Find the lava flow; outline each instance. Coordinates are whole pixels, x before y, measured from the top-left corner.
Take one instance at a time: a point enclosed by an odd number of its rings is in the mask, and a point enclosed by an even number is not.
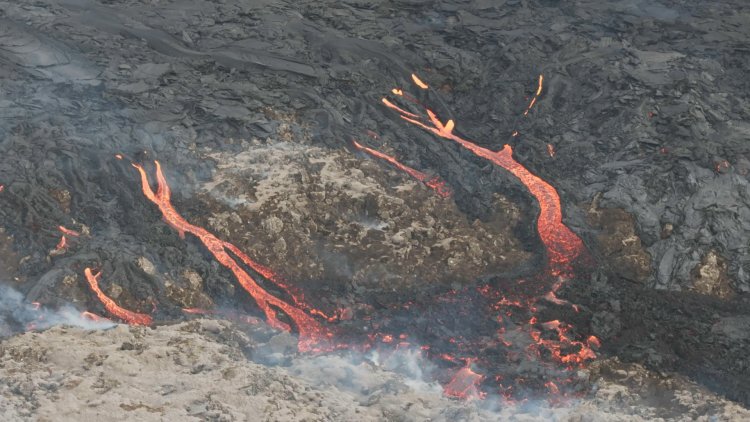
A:
[[[487,394],[479,390],[479,385],[485,377],[475,372],[467,365],[456,372],[451,380],[444,386],[444,394],[450,397],[454,397],[464,399],[484,398]]]
[[[585,250],[582,240],[563,224],[560,198],[554,187],[531,172],[514,159],[511,146],[506,145],[499,151],[492,151],[455,134],[455,123],[452,119],[443,123],[432,110],[417,102],[411,101],[422,109],[423,117],[406,110],[384,98],[381,103],[398,113],[402,119],[438,136],[455,142],[478,156],[486,159],[510,172],[524,185],[539,204],[540,211],[537,221],[537,230],[547,253],[547,260],[544,272],[535,277],[534,282],[519,279],[514,286],[495,286],[485,285],[476,290],[491,302],[489,309],[499,313],[496,317],[497,328],[495,340],[488,343],[483,340],[477,342],[465,339],[455,342],[455,350],[461,355],[473,355],[473,357],[461,357],[445,353],[441,354],[444,360],[455,362],[461,360],[488,367],[498,365],[495,359],[485,359],[483,355],[500,347],[506,349],[506,362],[517,362],[524,357],[532,361],[543,361],[547,358],[563,366],[563,370],[567,371],[597,357],[592,349],[600,347],[598,339],[592,336],[581,342],[571,333],[572,327],[557,320],[539,323],[536,316],[538,300],[543,300],[559,306],[569,306],[577,312],[576,306],[557,298],[555,292],[564,280],[573,276],[572,264]],[[457,370],[445,389],[447,395],[459,397],[480,397],[478,386],[484,378],[467,365]],[[522,114],[527,115],[536,102],[543,89],[543,76],[539,75],[537,92]],[[493,378],[499,383],[501,394],[508,395],[514,390],[512,386],[505,387],[499,382],[504,376],[497,375]],[[559,390],[556,383],[547,379],[542,385],[555,394]],[[516,386],[524,386],[528,380],[519,376],[514,381]],[[415,76],[413,81],[422,89],[424,83]],[[393,94],[406,99],[406,94],[399,90]],[[548,147],[550,156],[554,156],[554,149]],[[522,354],[516,350],[526,350]]]
[[[62,251],[67,248],[67,240],[65,236],[66,235],[62,235],[58,243],[55,248],[56,251]]]
[[[501,151],[493,151],[480,146],[453,133],[455,125],[454,120],[448,120],[444,125],[432,110],[424,108],[431,125],[424,122],[417,115],[406,111],[384,99],[384,104],[400,113],[401,118],[439,136],[456,142],[476,155],[486,159],[507,170],[521,181],[538,202],[540,207],[540,214],[537,221],[537,226],[540,237],[548,252],[548,271],[553,275],[565,275],[570,269],[570,264],[584,249],[582,241],[566,226],[562,222],[562,214],[559,196],[555,188],[528,170],[514,159],[512,149],[507,143]],[[541,85],[543,78],[540,74],[538,94],[541,93]],[[532,107],[537,97],[526,110]]]
[[[276,310],[282,310],[295,324],[299,333],[298,349],[302,351],[317,351],[328,350],[332,348],[330,340],[334,333],[303,310],[308,306],[297,305],[303,303],[303,298],[295,293],[281,281],[279,277],[269,269],[256,263],[231,243],[223,241],[204,229],[190,224],[176,211],[171,203],[171,191],[163,174],[159,162],[155,160],[157,184],[157,193],[153,192],[144,168],[137,164],[132,164],[140,173],[143,193],[152,202],[157,205],[167,223],[178,232],[183,239],[186,232],[195,235],[215,258],[220,263],[232,272],[241,286],[252,296],[265,315],[269,325],[282,330],[291,331],[290,325],[280,320]],[[233,254],[254,271],[285,289],[295,304],[291,304],[272,295],[262,288],[227,251]],[[325,315],[320,311],[310,313]]]
[[[73,237],[79,237],[80,233],[74,230],[69,229],[61,225],[59,227],[58,225],[58,230],[65,235],[67,235]]]
[[[94,274],[90,268],[85,268],[84,273],[86,279],[91,289],[96,295],[107,311],[111,314],[131,325],[151,325],[153,321],[152,316],[135,312],[122,308],[103,292],[99,286],[98,280],[101,275],[101,272]]]
[[[537,101],[543,89],[543,82],[544,80],[543,75],[539,75],[538,82],[538,87],[536,92],[534,96],[529,104],[523,114],[524,116],[528,115],[528,114]]]
[[[452,192],[446,185],[444,181],[440,180],[437,176],[431,177],[424,173],[403,164],[398,161],[393,157],[368,147],[363,146],[356,141],[352,141],[354,146],[358,149],[365,152],[370,155],[384,160],[391,164],[398,169],[405,172],[414,178],[421,182],[434,191],[440,196],[444,198],[447,198],[451,196]]]

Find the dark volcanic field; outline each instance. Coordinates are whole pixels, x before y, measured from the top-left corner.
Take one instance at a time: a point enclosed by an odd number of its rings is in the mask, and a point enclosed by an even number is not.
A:
[[[167,320],[183,318],[182,307],[234,306],[258,314],[253,303],[197,241],[180,239],[141,192],[138,174],[129,163],[160,160],[172,188],[174,204],[187,219],[234,243],[302,288],[310,303],[325,310],[347,309],[352,318],[340,323],[353,331],[397,324],[424,331],[424,338],[488,329],[465,303],[454,313],[444,304],[425,312],[389,313],[392,308],[486,283],[499,285],[538,273],[545,253],[535,229],[537,205],[515,177],[453,144],[406,124],[379,101],[396,86],[414,94],[442,117],[455,119],[457,133],[495,151],[510,143],[516,160],[559,190],[566,224],[583,239],[593,257],[558,294],[581,307],[580,313],[552,306],[539,313],[572,322],[578,334],[599,336],[603,354],[663,372],[679,372],[744,405],[750,404],[750,109],[750,6],[745,0],[699,1],[411,0],[376,1],[188,0],[182,1],[0,0],[0,185],[0,279],[47,307],[73,302],[78,308],[104,313],[82,279],[84,266],[102,269],[102,288],[122,305]],[[455,195],[444,201],[408,177],[352,149],[353,138],[395,156],[408,165],[445,180]],[[59,224],[83,233],[62,253],[52,252],[60,239]],[[521,115],[535,92],[538,74],[544,74],[544,91],[528,116]],[[432,87],[420,92],[411,83],[412,71]]]

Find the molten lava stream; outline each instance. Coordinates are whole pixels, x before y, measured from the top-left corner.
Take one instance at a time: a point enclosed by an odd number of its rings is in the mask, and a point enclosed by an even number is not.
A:
[[[153,321],[151,316],[144,314],[134,312],[123,308],[118,305],[101,290],[99,286],[98,279],[101,275],[101,271],[94,276],[90,268],[85,268],[84,272],[87,282],[92,290],[108,312],[113,315],[131,325],[151,325]]]
[[[540,237],[546,248],[548,255],[548,271],[553,275],[568,275],[570,271],[570,264],[584,249],[582,241],[566,226],[562,222],[562,214],[559,196],[555,188],[528,170],[514,159],[512,149],[507,143],[501,151],[490,150],[458,136],[453,133],[455,125],[452,119],[443,124],[431,109],[425,108],[426,113],[431,125],[425,123],[416,115],[404,110],[384,99],[383,103],[388,107],[400,113],[401,118],[438,136],[456,142],[476,155],[486,159],[510,172],[526,187],[539,204],[540,208],[540,214],[537,220],[537,226]],[[533,106],[534,100],[527,109],[528,110]]]
[[[452,195],[452,191],[446,186],[445,182],[440,180],[437,176],[431,177],[426,174],[401,163],[393,157],[368,147],[363,146],[356,141],[352,141],[354,146],[358,149],[365,152],[370,155],[388,162],[398,169],[405,172],[411,176],[424,184],[440,196],[444,198],[448,198]]]
[[[539,325],[535,316],[537,299],[545,299],[560,305],[568,303],[557,298],[554,293],[564,279],[573,276],[572,264],[585,250],[583,243],[562,221],[562,211],[558,192],[548,183],[535,175],[514,159],[511,146],[506,145],[499,151],[491,151],[453,133],[455,126],[453,119],[443,123],[432,110],[417,103],[424,111],[424,117],[403,109],[385,98],[381,101],[385,106],[399,113],[402,119],[438,136],[455,142],[471,152],[510,172],[523,184],[539,204],[540,212],[537,219],[537,229],[547,254],[546,272],[534,278],[540,283],[528,283],[524,280],[519,280],[517,285],[503,291],[487,286],[480,292],[489,298],[496,297],[496,301],[489,308],[499,313],[497,320],[500,325],[497,335],[497,345],[512,346],[514,342],[527,351],[526,358],[536,360],[542,356],[542,350],[546,350],[553,360],[570,369],[596,357],[591,347],[598,347],[598,339],[594,338],[586,342],[576,341],[567,332],[572,328],[557,321],[550,321]],[[477,393],[482,378],[467,366],[459,370],[445,388],[446,394],[460,397]],[[536,103],[542,91],[543,78],[540,74],[537,91],[523,113],[526,116]],[[479,358],[463,358],[475,360],[476,364],[491,367],[493,363]],[[520,353],[508,351],[508,360],[513,362],[517,361]],[[545,386],[552,394],[558,391],[557,385],[551,381]],[[519,378],[514,381],[518,385],[525,384],[524,378]],[[543,283],[551,280],[558,280],[550,286]],[[516,309],[525,311],[516,317]],[[398,91],[397,96],[404,97],[403,91]],[[523,314],[528,315],[526,319],[519,320]],[[506,387],[505,392],[511,391],[513,387]],[[476,352],[481,353],[482,347],[478,347]],[[464,347],[467,352],[472,348]],[[514,338],[512,343],[508,336]],[[472,346],[468,343],[463,346]]]
[[[268,269],[257,265],[245,255],[235,246],[218,238],[203,228],[192,225],[188,222],[176,211],[171,203],[171,191],[162,172],[159,161],[155,161],[157,181],[158,185],[156,194],[151,188],[145,170],[139,164],[132,164],[140,173],[143,193],[151,201],[158,206],[166,222],[178,232],[181,238],[187,232],[196,236],[216,259],[220,263],[232,272],[240,284],[254,299],[266,316],[267,322],[275,328],[290,331],[292,327],[278,319],[277,309],[283,311],[295,324],[299,333],[298,348],[302,351],[314,351],[329,350],[333,347],[330,342],[333,333],[299,307],[286,302],[270,294],[259,285],[226,250],[228,250],[240,258],[246,264],[274,283],[280,283],[280,279]],[[302,303],[302,298],[293,295],[290,288],[288,292],[295,303]]]

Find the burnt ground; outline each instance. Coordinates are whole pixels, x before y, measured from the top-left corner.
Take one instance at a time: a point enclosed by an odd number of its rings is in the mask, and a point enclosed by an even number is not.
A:
[[[596,259],[590,279],[585,270],[560,294],[583,307],[579,314],[557,309],[583,333],[601,336],[604,353],[657,370],[680,372],[735,400],[750,404],[747,325],[750,283],[749,96],[750,11],[744,1],[642,1],[394,1],[291,1],[0,1],[0,183],[6,187],[0,194],[0,274],[33,301],[101,310],[81,280],[84,266],[102,268],[104,291],[129,308],[149,313],[157,302],[160,319],[180,318],[180,308],[247,303],[225,271],[195,241],[182,242],[142,195],[130,161],[162,161],[179,209],[190,221],[204,225],[301,286],[314,304],[328,310],[350,307],[355,317],[379,314],[395,305],[481,282],[533,275],[543,260],[534,222],[536,204],[512,176],[454,145],[406,125],[378,101],[394,87],[410,88],[409,74],[416,71],[433,89],[418,93],[443,119],[454,118],[460,134],[494,150],[511,143],[517,160],[559,189],[567,224],[583,239]],[[354,138],[448,182],[455,196],[441,200],[423,185],[351,149]],[[63,254],[50,254],[59,240],[58,224],[83,232]],[[546,76],[541,98],[526,118],[520,117],[535,89],[538,74]]]

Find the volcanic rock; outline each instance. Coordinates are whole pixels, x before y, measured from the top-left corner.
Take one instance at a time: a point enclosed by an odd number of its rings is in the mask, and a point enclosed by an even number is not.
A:
[[[649,255],[643,247],[640,239],[637,235],[633,217],[621,209],[597,209],[594,203],[589,210],[589,220],[592,227],[600,230],[596,237],[598,251],[606,262],[613,267],[617,273],[628,280],[645,283],[651,272],[651,260]]]
[[[704,294],[713,295],[722,298],[727,298],[733,295],[734,292],[731,286],[727,271],[727,265],[724,259],[719,256],[716,252],[712,250],[706,255],[698,266],[694,269],[695,278],[693,289],[698,292]]]
[[[305,304],[343,317],[327,326],[337,328],[364,343],[383,329],[460,353],[459,359],[479,354],[511,374],[528,350],[497,343],[500,318],[511,323],[531,320],[528,304],[498,305],[531,285],[557,291],[532,308],[551,321],[571,323],[570,335],[584,342],[590,334],[603,336],[597,357],[616,356],[629,366],[621,370],[649,379],[638,365],[680,380],[656,402],[629,397],[631,390],[602,390],[599,402],[623,397],[624,418],[721,418],[740,416],[714,396],[721,408],[705,406],[694,382],[746,405],[750,404],[748,339],[738,333],[750,307],[750,11],[745,0],[290,1],[0,0],[0,282],[13,284],[21,298],[2,311],[1,333],[23,331],[34,318],[14,321],[20,303],[37,302],[50,313],[72,303],[79,311],[106,314],[83,277],[85,267],[99,273],[102,290],[131,310],[151,314],[160,323],[185,318],[184,306],[216,306],[208,311],[238,313],[249,327],[263,313],[197,238],[181,238],[143,194],[133,162],[152,173],[155,159],[163,166],[175,207],[190,222],[203,227],[278,273],[305,296]],[[481,412],[436,396],[411,398],[399,377],[369,384],[351,400],[312,382],[277,377],[276,368],[257,368],[238,357],[218,362],[202,358],[201,347],[219,361],[221,346],[165,328],[84,333],[59,328],[7,340],[12,346],[0,359],[13,370],[3,374],[4,407],[29,419],[57,418],[62,408],[125,412],[137,418],[244,419],[247,406],[280,411],[279,419],[481,419]],[[564,283],[544,277],[545,250],[535,221],[541,207],[514,175],[448,140],[409,124],[379,101],[400,88],[411,97],[398,96],[410,113],[430,107],[443,122],[452,119],[454,133],[496,152],[507,144],[516,161],[560,193],[563,223],[584,240],[593,259],[579,262]],[[390,165],[351,148],[354,139],[447,184],[454,194],[447,199]],[[187,391],[222,379],[246,380],[247,390],[263,396],[247,404],[228,383],[219,385],[222,395]],[[523,362],[536,395],[550,392],[546,361]],[[50,255],[60,240],[58,226],[90,228],[89,234]],[[157,387],[131,388],[148,369],[169,381]],[[173,373],[162,374],[149,350],[173,353],[178,359],[164,365]],[[269,294],[291,301],[286,289],[253,273]],[[336,380],[349,374],[383,374],[372,368],[336,371]],[[433,357],[444,371],[468,362]],[[273,362],[286,364],[297,358],[280,347]],[[51,364],[34,362],[33,348],[56,358]],[[172,344],[142,348],[151,334]],[[174,408],[153,398],[180,394]],[[411,73],[418,74],[431,88],[413,86]],[[577,418],[604,419],[591,407]],[[56,352],[81,345],[69,359]],[[540,75],[545,77],[538,98],[534,97]],[[93,352],[89,373],[80,371]]]
[[[5,420],[63,421],[95,418],[105,413],[113,421],[138,419],[145,421],[181,418],[185,420],[268,420],[303,421],[378,420],[489,421],[501,419],[578,421],[665,420],[742,420],[750,417],[749,412],[680,377],[665,377],[639,367],[614,361],[602,361],[592,367],[589,376],[594,387],[584,398],[550,407],[542,403],[519,405],[508,403],[494,409],[489,403],[456,401],[443,397],[440,389],[421,380],[392,372],[369,361],[338,356],[304,357],[288,355],[285,366],[269,366],[249,359],[244,351],[257,346],[258,338],[240,331],[227,321],[196,320],[152,329],[120,326],[107,330],[90,331],[69,327],[56,327],[40,333],[28,333],[0,342],[0,410]],[[276,353],[288,353],[290,349],[274,337],[271,342]]]
[[[207,222],[213,230],[237,242],[262,262],[285,261],[282,271],[286,277],[305,283],[324,279],[328,282],[348,284],[350,279],[369,289],[409,289],[421,284],[465,282],[490,273],[498,273],[517,266],[528,259],[512,231],[519,222],[520,213],[508,199],[497,194],[498,216],[491,221],[469,222],[460,212],[453,201],[442,199],[422,185],[387,168],[384,164],[343,151],[328,151],[301,143],[255,141],[253,147],[238,154],[212,154],[206,157],[216,162],[217,170],[198,197],[206,204],[201,208],[213,210]],[[252,239],[245,234],[253,231]]]

